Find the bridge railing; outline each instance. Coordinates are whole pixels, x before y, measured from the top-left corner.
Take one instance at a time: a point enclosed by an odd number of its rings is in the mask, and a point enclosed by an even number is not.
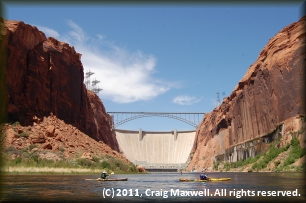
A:
[[[123,124],[132,120],[139,119],[139,118],[156,116],[161,117],[166,117],[178,120],[186,123],[192,126],[196,129],[206,114],[202,112],[106,112],[109,114],[112,121],[113,129],[114,129]]]

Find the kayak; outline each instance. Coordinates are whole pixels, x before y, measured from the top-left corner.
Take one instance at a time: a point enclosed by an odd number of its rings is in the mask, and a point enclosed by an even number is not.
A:
[[[89,180],[104,181],[126,181],[129,179],[127,178],[114,178],[110,179],[112,178],[105,179],[100,178],[96,179],[86,179],[84,180]]]
[[[214,182],[221,181],[228,181],[232,179],[230,178],[210,178],[207,180],[194,179],[180,178],[179,181],[182,182],[206,182],[210,181]]]
[[[179,181],[182,182],[206,182],[213,181],[211,182],[224,181],[228,181],[232,179],[230,178],[209,178],[208,180],[192,179],[184,178],[180,178]]]

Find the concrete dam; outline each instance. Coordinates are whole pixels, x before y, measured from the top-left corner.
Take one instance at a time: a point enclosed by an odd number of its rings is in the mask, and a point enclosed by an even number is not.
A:
[[[138,130],[140,131],[135,131],[115,129],[116,136],[120,149],[130,161],[137,165],[144,166],[147,170],[152,172],[167,171],[172,171],[174,172],[187,167],[187,161],[189,157],[192,147],[194,143],[196,131],[175,131],[177,130],[166,132],[153,132]]]

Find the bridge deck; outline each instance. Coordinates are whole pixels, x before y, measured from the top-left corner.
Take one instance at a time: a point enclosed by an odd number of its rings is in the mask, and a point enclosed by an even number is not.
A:
[[[117,128],[119,126],[124,123],[137,119],[145,117],[157,116],[162,117],[166,117],[182,121],[194,127],[194,128],[198,128],[197,127],[204,117],[205,113],[199,112],[107,112],[111,117],[113,125],[113,129]]]

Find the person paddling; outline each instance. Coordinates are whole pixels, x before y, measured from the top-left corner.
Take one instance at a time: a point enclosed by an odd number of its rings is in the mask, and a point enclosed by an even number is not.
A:
[[[210,178],[205,174],[207,173],[204,173],[200,175],[200,180],[208,180],[209,182]]]
[[[101,175],[102,180],[103,179],[106,179],[109,175],[108,176],[105,170],[104,170]]]

